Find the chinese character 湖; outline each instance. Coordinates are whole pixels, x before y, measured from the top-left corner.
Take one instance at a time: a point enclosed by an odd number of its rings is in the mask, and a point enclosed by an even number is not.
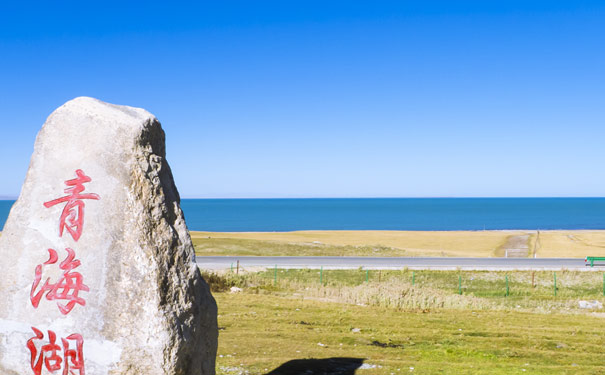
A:
[[[61,339],[63,349],[56,342],[56,334],[52,331],[48,330],[48,343],[40,346],[36,345],[35,341],[39,341],[44,339],[44,334],[37,328],[31,327],[35,335],[27,341],[26,345],[30,352],[31,356],[31,365],[34,375],[42,375],[43,365],[49,372],[53,373],[63,367],[62,375],[85,375],[84,359],[83,354],[83,337],[79,334],[73,334]],[[75,348],[71,348],[70,341],[74,342]],[[60,357],[61,349],[63,355]]]

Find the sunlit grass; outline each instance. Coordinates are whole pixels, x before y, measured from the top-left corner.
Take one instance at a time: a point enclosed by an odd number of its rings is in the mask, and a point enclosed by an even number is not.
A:
[[[264,374],[291,360],[316,358],[349,357],[364,359],[365,364],[377,367],[357,370],[356,374],[398,374],[402,373],[427,374],[503,374],[520,373],[543,374],[593,374],[605,372],[601,357],[605,338],[602,318],[584,314],[536,313],[523,311],[458,309],[407,310],[369,305],[361,306],[345,303],[326,302],[293,293],[280,293],[281,288],[252,288],[240,293],[214,292],[219,308],[219,357],[217,361],[217,374]],[[304,366],[299,373],[306,373]]]
[[[528,235],[529,256],[533,256],[535,250],[537,257],[566,257],[605,256],[605,231],[540,231],[539,242],[537,231],[442,231],[438,232],[424,231],[297,231],[293,232],[239,232],[235,233],[215,232],[190,232],[198,255],[242,255],[284,256],[288,255],[325,256],[441,256],[487,257],[505,254],[501,247],[511,236]]]
[[[598,272],[563,271],[554,273],[545,271],[539,272],[525,271],[503,272],[479,271],[413,271],[405,269],[400,271],[356,270],[272,269],[256,273],[243,273],[239,275],[227,272],[220,276],[213,274],[205,275],[221,281],[212,283],[216,285],[246,287],[251,291],[281,295],[293,295],[336,302],[389,307],[402,310],[446,308],[451,309],[475,309],[506,310],[511,309],[535,312],[561,312],[570,313],[579,311],[578,300],[595,300],[605,302],[603,294],[603,274]],[[555,273],[557,287],[555,296]]]

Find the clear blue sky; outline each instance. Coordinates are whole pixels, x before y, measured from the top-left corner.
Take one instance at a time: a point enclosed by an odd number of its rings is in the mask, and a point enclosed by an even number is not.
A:
[[[419,1],[223,1],[187,3],[165,2],[15,2],[0,5],[0,146],[0,196],[18,196],[38,130],[54,108],[75,97],[86,95],[114,103],[143,107],[157,116],[166,130],[168,158],[182,197],[248,197],[605,196],[605,1]]]

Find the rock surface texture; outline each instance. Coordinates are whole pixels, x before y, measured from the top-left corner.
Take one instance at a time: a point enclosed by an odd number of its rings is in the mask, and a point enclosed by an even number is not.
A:
[[[108,104],[91,98],[80,97],[68,102],[51,114],[37,137],[31,163],[20,196],[11,211],[0,240],[0,295],[0,375],[48,374],[95,375],[201,375],[214,374],[217,345],[217,306],[194,261],[194,251],[180,206],[180,199],[165,157],[164,132],[156,118],[143,109]]]

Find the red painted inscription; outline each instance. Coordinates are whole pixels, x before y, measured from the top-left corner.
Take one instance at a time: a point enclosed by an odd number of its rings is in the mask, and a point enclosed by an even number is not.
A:
[[[63,315],[67,315],[74,307],[77,304],[84,306],[86,303],[84,299],[78,295],[80,291],[89,291],[89,287],[84,284],[82,275],[78,272],[71,272],[80,265],[80,261],[75,258],[75,250],[66,247],[68,255],[59,265],[63,273],[59,280],[54,284],[47,278],[44,284],[36,291],[40,284],[42,276],[42,271],[44,266],[56,263],[58,259],[57,252],[53,249],[48,249],[49,255],[49,260],[35,267],[35,279],[32,285],[30,295],[30,299],[33,306],[37,308],[45,292],[46,294],[46,299],[50,301],[56,300],[59,301],[69,301],[65,304],[57,302],[57,306]]]
[[[35,268],[35,278],[30,293],[30,301],[36,309],[43,297],[50,301],[63,301],[56,304],[63,315],[68,315],[77,304],[85,307],[86,301],[79,296],[79,292],[89,292],[89,287],[84,284],[82,274],[72,271],[81,265],[80,260],[75,259],[76,255],[74,249],[66,248],[67,256],[58,266],[63,272],[59,279],[56,283],[51,283],[49,277],[41,286],[43,267],[56,264],[58,260],[57,250],[48,249],[49,259]],[[83,353],[83,336],[75,333],[61,339],[62,346],[58,345],[55,332],[48,330],[48,336],[46,340],[41,330],[31,327],[35,335],[27,341],[26,346],[29,350],[31,355],[31,365],[34,375],[41,375],[44,368],[52,374],[62,369],[62,375],[85,375],[85,369]],[[64,182],[68,187],[63,191],[69,195],[43,203],[48,208],[61,203],[66,203],[61,214],[59,225],[59,235],[62,236],[65,229],[69,232],[74,240],[78,241],[82,234],[84,219],[84,199],[100,200],[99,196],[93,193],[81,194],[85,189],[84,184],[93,181],[79,168],[76,172],[76,178]]]
[[[44,203],[44,206],[48,208],[60,203],[67,202],[61,214],[59,230],[61,237],[65,228],[68,231],[74,240],[78,241],[82,233],[84,216],[84,199],[91,199],[98,200],[101,198],[96,194],[92,193],[86,194],[81,194],[85,189],[84,184],[92,181],[90,177],[86,176],[82,170],[78,169],[76,172],[77,178],[65,181],[65,185],[70,186],[63,191],[69,195],[49,201]]]
[[[56,343],[56,336],[55,332],[48,330],[48,343],[41,342],[37,346],[36,341],[40,341],[44,339],[44,334],[37,328],[31,327],[35,335],[26,342],[31,355],[31,367],[35,375],[41,375],[44,366],[49,372],[53,373],[63,368],[62,375],[85,375],[83,351],[83,337],[79,334],[73,334],[61,339],[62,347]]]

